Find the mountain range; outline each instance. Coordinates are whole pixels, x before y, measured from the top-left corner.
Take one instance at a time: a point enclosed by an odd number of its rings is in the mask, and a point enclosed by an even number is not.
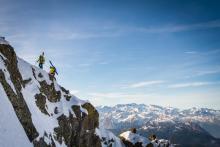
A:
[[[219,140],[220,136],[220,111],[212,109],[204,108],[194,108],[182,110],[177,108],[169,107],[164,107],[155,105],[151,105],[139,104],[131,103],[133,104],[119,104],[115,106],[111,107],[107,106],[98,106],[97,109],[100,115],[100,125],[110,130],[118,135],[130,128],[136,128],[142,135],[147,137],[152,134],[157,134],[158,137],[167,139],[171,141],[171,143],[188,146],[210,146],[212,143],[212,146],[219,146],[220,144]]]

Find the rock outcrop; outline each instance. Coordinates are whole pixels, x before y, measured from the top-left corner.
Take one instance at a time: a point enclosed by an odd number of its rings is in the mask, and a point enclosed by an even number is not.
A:
[[[136,133],[136,130],[135,132],[131,131],[126,131],[128,132],[125,132],[121,134],[120,135],[121,140],[122,140],[126,147],[173,147],[173,146],[168,140],[160,139],[155,138],[157,137],[154,135],[152,136],[155,136],[155,137],[149,137],[149,139],[147,139],[147,138],[140,135]]]

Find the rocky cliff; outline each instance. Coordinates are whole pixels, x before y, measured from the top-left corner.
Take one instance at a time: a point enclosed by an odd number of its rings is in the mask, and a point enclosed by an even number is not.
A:
[[[104,142],[107,142],[107,145],[116,146],[116,143],[120,143],[114,135],[105,137],[103,137],[103,131],[98,130],[99,124],[99,115],[95,108],[87,101],[81,100],[69,93],[69,91],[59,85],[48,73],[43,70],[31,65],[18,57],[17,57],[13,47],[9,45],[7,41],[0,41],[0,86],[2,87],[0,93],[0,99],[7,98],[11,104],[17,117],[25,132],[31,144],[36,147],[56,147],[60,146],[77,147],[96,147],[105,146]],[[5,141],[0,139],[0,143]],[[12,138],[11,141],[15,141]]]

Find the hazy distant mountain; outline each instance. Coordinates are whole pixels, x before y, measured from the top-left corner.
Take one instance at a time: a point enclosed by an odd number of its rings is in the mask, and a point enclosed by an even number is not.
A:
[[[220,138],[220,110],[216,110],[204,108],[194,108],[182,110],[176,108],[168,107],[163,107],[155,105],[151,105],[137,104],[134,103],[130,104],[122,104],[111,107],[106,106],[102,106],[96,107],[100,115],[100,124],[109,129],[113,131],[114,133],[119,134],[130,128],[136,127],[143,136],[147,136],[151,134],[157,134],[158,137],[168,139],[173,143],[182,144],[188,140],[188,143],[193,144],[201,143],[204,145],[210,145],[211,143],[218,144],[219,140],[215,138]]]

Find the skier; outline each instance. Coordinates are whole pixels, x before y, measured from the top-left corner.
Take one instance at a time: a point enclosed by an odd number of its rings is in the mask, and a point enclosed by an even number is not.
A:
[[[39,61],[39,68],[43,69],[43,65],[45,62],[44,51],[39,57],[37,61],[38,63]]]
[[[51,65],[50,68],[49,74],[51,75],[53,79],[56,79],[55,76],[56,73],[58,75],[57,71],[55,67],[52,63],[53,62],[49,61]]]

